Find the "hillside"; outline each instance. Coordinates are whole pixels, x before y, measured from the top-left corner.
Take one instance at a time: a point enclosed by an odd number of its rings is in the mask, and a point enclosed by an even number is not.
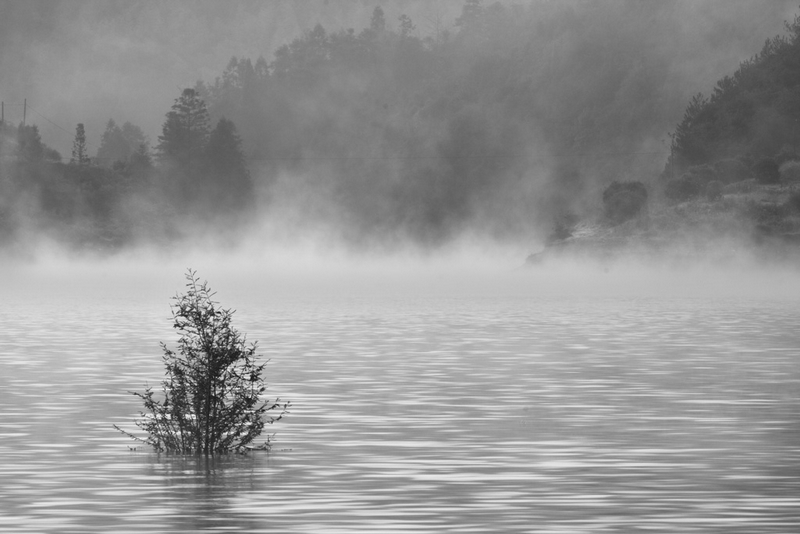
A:
[[[638,200],[626,193],[613,199],[608,197],[613,185],[597,201],[597,216],[558,226],[543,251],[529,256],[528,264],[537,264],[553,256],[590,255],[607,259],[621,255],[638,254],[653,258],[705,258],[725,261],[746,256],[770,259],[791,257],[800,259],[800,16],[791,21],[785,24],[787,34],[768,39],[761,52],[741,64],[736,72],[719,80],[709,98],[699,94],[692,98],[681,121],[672,134],[671,154],[659,179],[648,184],[643,198]]]

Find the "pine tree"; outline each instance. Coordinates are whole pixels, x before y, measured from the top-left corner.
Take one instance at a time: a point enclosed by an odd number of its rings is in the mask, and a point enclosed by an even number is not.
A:
[[[167,113],[157,148],[162,159],[170,159],[184,165],[199,161],[205,150],[209,134],[209,114],[205,103],[200,97],[196,89],[186,88],[174,103],[171,111]]]
[[[20,124],[17,129],[17,157],[18,161],[28,163],[35,163],[43,160],[45,153],[45,146],[42,142],[37,125],[26,125]]]
[[[205,168],[207,172],[207,192],[213,199],[215,206],[222,209],[234,209],[245,204],[248,199],[252,198],[252,182],[247,168],[241,140],[232,121],[222,117],[210,135],[206,152],[207,164]]]
[[[116,161],[123,161],[127,159],[130,150],[123,136],[120,128],[113,119],[109,119],[106,129],[101,138],[100,146],[97,153],[97,159],[100,160],[100,164],[110,165]]]
[[[370,29],[375,33],[379,34],[385,31],[386,24],[384,11],[380,6],[376,6],[373,11],[371,18],[370,25]]]
[[[403,39],[407,37],[415,30],[415,26],[409,16],[405,14],[401,14],[399,17],[399,22],[400,35]]]
[[[80,165],[87,165],[91,162],[88,153],[85,131],[83,123],[79,123],[76,128],[76,132],[73,144],[72,155],[70,163]]]

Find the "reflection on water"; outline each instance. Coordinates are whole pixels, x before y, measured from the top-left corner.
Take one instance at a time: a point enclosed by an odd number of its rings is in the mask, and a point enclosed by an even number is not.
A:
[[[273,453],[209,459],[178,457],[128,449],[131,442],[111,429],[112,423],[129,424],[139,406],[126,392],[161,379],[158,340],[172,340],[163,305],[135,304],[121,310],[106,302],[24,305],[0,309],[0,532],[542,532],[612,532],[783,533],[800,531],[800,339],[797,302],[713,301],[654,299],[550,300],[464,297],[456,298],[350,300],[346,302],[280,302],[239,312],[237,325],[269,356],[270,392],[293,401],[291,415],[272,429],[278,432]]]

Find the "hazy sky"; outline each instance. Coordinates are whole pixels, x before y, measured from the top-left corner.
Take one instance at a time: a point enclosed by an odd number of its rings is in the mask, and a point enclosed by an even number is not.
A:
[[[6,120],[15,124],[21,121],[23,99],[29,99],[28,122],[38,124],[44,141],[68,156],[76,123],[86,123],[90,154],[96,151],[106,120],[129,121],[142,127],[154,145],[164,116],[181,88],[193,85],[199,78],[210,82],[221,73],[231,56],[266,57],[269,62],[275,49],[320,22],[330,31],[352,27],[358,30],[366,26],[376,4],[384,7],[388,24],[395,27],[399,13],[410,14],[421,37],[433,33],[437,27],[451,27],[463,4],[463,0],[426,1],[420,0],[224,0],[0,0],[0,98],[6,103]],[[684,0],[671,2],[686,25],[681,35],[666,32],[658,41],[665,47],[675,47],[676,70],[686,67],[686,98],[699,90],[707,91],[716,79],[735,70],[739,62],[758,51],[766,36],[782,32],[784,20],[797,13],[797,0]],[[558,2],[579,9],[586,1]]]
[[[273,50],[319,23],[331,30],[353,27],[359,29],[368,26],[373,7],[383,4],[387,20],[394,25],[400,13],[411,13],[421,34],[434,31],[436,23],[451,26],[462,5],[461,1],[442,2],[351,0],[269,0],[265,1],[169,0],[0,0],[0,99],[6,102],[6,119],[15,124],[22,120],[23,102],[26,97],[30,106],[28,120],[39,125],[44,141],[68,156],[76,123],[85,122],[91,153],[95,152],[106,121],[112,117],[119,123],[129,120],[143,128],[154,144],[165,114],[182,87],[191,86],[199,79],[210,81],[221,74],[231,56],[272,59]]]

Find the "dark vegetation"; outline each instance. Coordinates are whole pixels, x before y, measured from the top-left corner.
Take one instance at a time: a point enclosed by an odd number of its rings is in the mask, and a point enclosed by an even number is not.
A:
[[[674,152],[667,166],[669,171],[673,164],[680,173],[696,165],[711,164],[729,158],[740,158],[746,161],[757,161],[760,168],[768,164],[766,158],[777,164],[799,157],[796,152],[800,144],[800,33],[800,16],[786,23],[786,33],[767,40],[759,53],[741,64],[735,73],[718,81],[709,98],[700,93],[693,97],[673,135]]]
[[[646,207],[648,195],[647,190],[643,183],[636,181],[631,181],[627,182],[614,182],[605,189],[602,196],[606,218],[613,224],[619,224],[634,218],[640,214]]]
[[[722,209],[749,223],[758,243],[764,236],[779,237],[781,243],[800,243],[800,219],[795,208],[800,182],[796,169],[800,168],[800,34],[800,16],[796,16],[793,21],[785,23],[786,34],[767,39],[760,53],[741,64],[735,73],[718,81],[710,97],[699,94],[692,98],[681,121],[672,135],[672,153],[662,174],[663,193],[668,202],[679,203],[690,201],[721,203]]]
[[[143,401],[144,409],[135,424],[146,433],[146,437],[139,437],[114,426],[119,430],[136,441],[152,446],[156,451],[206,455],[231,452],[243,452],[250,449],[270,449],[269,439],[256,447],[252,444],[261,434],[265,426],[281,419],[289,407],[289,402],[265,401],[261,398],[266,390],[263,374],[266,363],[257,364],[256,343],[247,344],[245,337],[232,327],[232,310],[222,308],[213,300],[214,292],[190,270],[187,274],[187,293],[174,297],[173,314],[174,327],[179,336],[177,353],[162,345],[166,376],[162,383],[161,399],[149,386],[144,393],[132,393]],[[277,416],[268,416],[273,410]]]
[[[109,121],[94,158],[88,158],[87,133],[79,124],[69,164],[41,142],[36,126],[3,126],[0,138],[0,240],[10,244],[42,232],[70,245],[106,249],[142,241],[170,243],[177,238],[223,228],[233,237],[262,217],[291,231],[320,228],[353,247],[415,243],[435,248],[469,231],[497,239],[527,238],[556,222],[554,236],[570,236],[572,221],[599,212],[614,226],[646,214],[662,201],[674,205],[700,199],[721,202],[734,190],[783,186],[800,173],[800,21],[786,23],[787,34],[768,40],[762,51],[719,82],[710,97],[694,96],[672,135],[671,155],[658,182],[664,148],[652,151],[682,103],[668,47],[652,36],[666,34],[674,5],[636,2],[537,3],[526,6],[466,0],[452,28],[438,23],[424,36],[406,14],[390,21],[377,7],[363,29],[327,29],[318,24],[265,58],[233,57],[219,77],[183,90],[168,113],[153,148],[138,126]]]
[[[684,200],[701,194],[710,180],[717,180],[727,184],[752,178],[761,184],[776,184],[781,182],[780,167],[788,162],[800,160],[800,40],[800,15],[785,23],[786,35],[778,35],[766,41],[761,52],[744,62],[732,76],[726,76],[717,82],[710,97],[698,94],[692,98],[681,121],[673,134],[673,151],[662,176],[667,182],[667,196],[676,200]]]
[[[142,130],[127,122],[121,128],[110,119],[95,158],[90,158],[83,124],[77,124],[71,159],[63,164],[61,155],[44,144],[35,125],[0,125],[0,240],[7,244],[33,233],[45,233],[65,244],[85,248],[113,249],[134,241],[167,239],[178,231],[183,223],[201,227],[230,219],[253,207],[253,187],[235,124],[221,117],[212,130],[205,103],[191,89],[186,89],[180,96],[167,116],[154,157]]]
[[[259,214],[292,228],[326,227],[340,240],[358,246],[414,243],[436,247],[467,230],[495,238],[527,238],[557,218],[585,208],[601,185],[655,163],[653,154],[640,155],[641,139],[657,139],[676,104],[666,99],[646,103],[643,98],[674,83],[666,66],[670,57],[657,51],[645,63],[630,43],[646,39],[663,8],[631,2],[581,4],[580,10],[550,2],[524,6],[467,0],[451,28],[440,22],[425,35],[408,15],[391,21],[377,7],[363,29],[327,29],[319,25],[263,58],[234,57],[217,80],[204,81],[179,96],[151,150],[135,125],[109,122],[96,155],[88,164],[59,164],[60,158],[41,151],[27,163],[23,136],[6,126],[1,184],[0,224],[8,242],[42,231],[72,245],[107,248],[138,241],[165,241],[207,228],[233,228],[253,221],[256,199]],[[637,23],[619,26],[620,16]],[[88,140],[100,133],[86,131]]]
[[[575,221],[572,227],[559,226],[544,251],[530,256],[529,262],[535,264],[546,258],[549,253],[586,252],[608,256],[618,251],[633,251],[646,254],[674,253],[679,257],[716,257],[727,262],[743,244],[751,245],[761,259],[797,259],[800,242],[800,67],[800,20],[800,15],[786,25],[787,35],[769,39],[759,54],[742,63],[736,72],[718,82],[710,99],[700,94],[692,98],[672,137],[671,154],[659,179],[646,186],[642,181],[613,181],[602,192],[603,216],[597,221]],[[642,224],[623,224],[635,219]],[[648,203],[648,190],[654,194]]]

